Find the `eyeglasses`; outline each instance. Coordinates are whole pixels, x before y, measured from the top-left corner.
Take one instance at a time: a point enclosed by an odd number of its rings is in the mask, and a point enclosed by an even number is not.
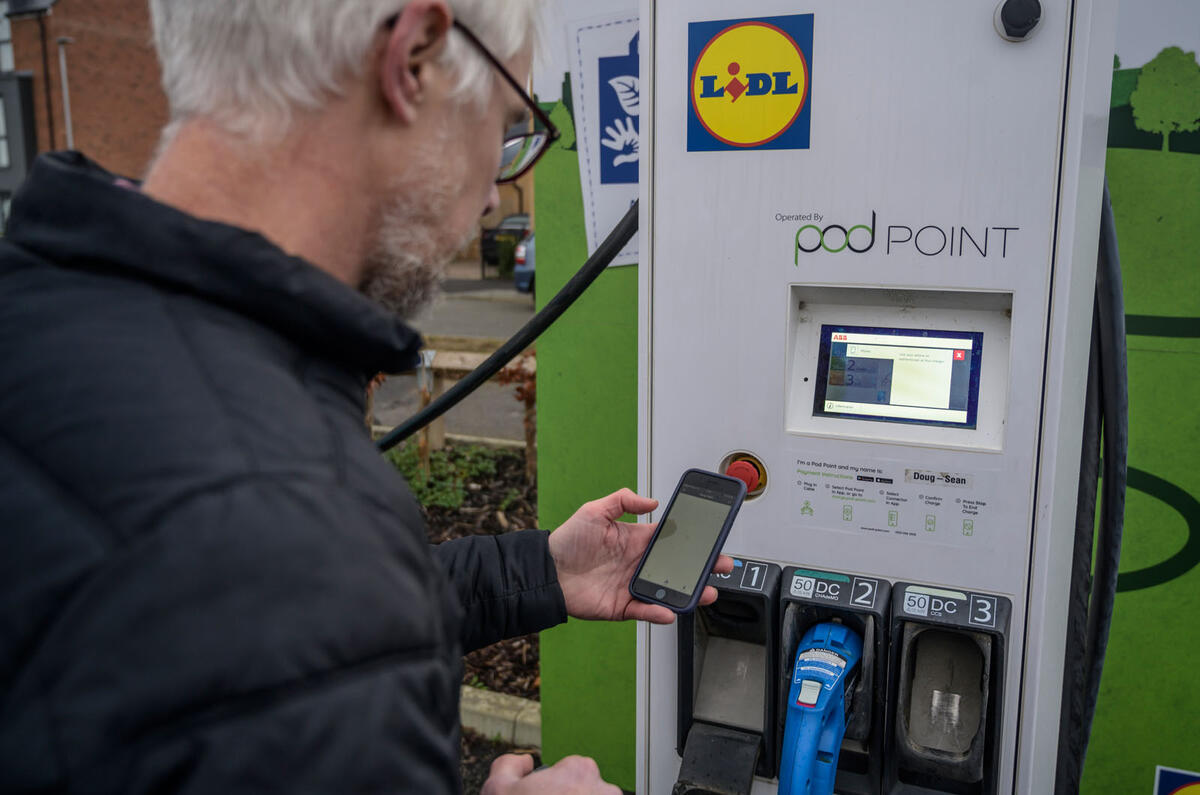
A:
[[[520,97],[529,110],[535,123],[533,131],[527,131],[528,122],[522,123],[509,130],[503,145],[499,172],[496,179],[497,184],[514,181],[529,171],[548,149],[550,144],[560,137],[560,132],[545,113],[506,68],[468,28],[456,19],[452,23],[484,56],[499,72],[505,80]]]
[[[528,128],[530,123],[522,122],[509,129],[503,142],[499,171],[495,181],[500,184],[514,181],[529,171],[545,153],[551,144],[560,137],[561,133],[546,114],[500,61],[479,39],[473,32],[456,19],[452,22],[453,27],[460,31],[499,72],[507,83],[517,93],[531,113],[534,123],[532,132]],[[384,21],[387,28],[393,27],[399,17],[398,13]]]

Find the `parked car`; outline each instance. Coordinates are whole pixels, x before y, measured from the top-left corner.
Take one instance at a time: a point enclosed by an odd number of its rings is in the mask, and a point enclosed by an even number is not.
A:
[[[530,218],[528,214],[521,213],[505,216],[496,227],[482,229],[480,239],[481,266],[495,265],[499,267],[504,274],[507,266],[512,264],[509,258],[514,247],[531,232]]]
[[[513,274],[516,291],[534,294],[535,286],[535,234],[531,233],[521,240],[514,250],[514,267]]]

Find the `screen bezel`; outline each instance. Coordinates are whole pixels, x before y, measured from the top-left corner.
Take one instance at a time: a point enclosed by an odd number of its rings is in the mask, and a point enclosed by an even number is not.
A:
[[[655,532],[645,550],[629,585],[630,594],[642,601],[663,605],[678,613],[690,612],[697,604],[746,494],[746,484],[738,479],[698,469],[689,469],[683,474],[666,508],[659,519]],[[690,595],[641,577],[642,570],[654,548],[661,528],[685,485],[700,488],[712,489],[732,498],[719,533],[704,566],[698,575]],[[655,595],[661,589],[664,594],[661,598]],[[715,500],[709,500],[714,503],[725,505]]]
[[[977,431],[980,377],[982,369],[983,331],[949,331],[945,330],[822,324],[819,344],[817,368],[814,387],[813,416],[832,418],[894,423],[907,425],[943,427]],[[967,421],[962,423],[950,421],[895,417],[832,411],[824,410],[829,373],[832,339],[833,333],[860,333],[904,337],[915,337],[961,339],[968,338],[972,340],[970,372],[968,391]]]

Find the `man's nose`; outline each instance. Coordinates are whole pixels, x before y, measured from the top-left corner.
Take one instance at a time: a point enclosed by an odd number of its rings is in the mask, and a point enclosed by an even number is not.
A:
[[[489,192],[486,206],[482,214],[484,216],[488,215],[495,211],[500,205],[500,198],[497,184],[493,183]]]

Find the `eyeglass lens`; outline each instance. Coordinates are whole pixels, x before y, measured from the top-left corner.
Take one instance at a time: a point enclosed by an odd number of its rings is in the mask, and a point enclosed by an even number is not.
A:
[[[501,181],[510,180],[522,174],[539,156],[549,140],[549,135],[545,130],[509,136],[505,141],[502,153],[499,173],[497,179]]]

